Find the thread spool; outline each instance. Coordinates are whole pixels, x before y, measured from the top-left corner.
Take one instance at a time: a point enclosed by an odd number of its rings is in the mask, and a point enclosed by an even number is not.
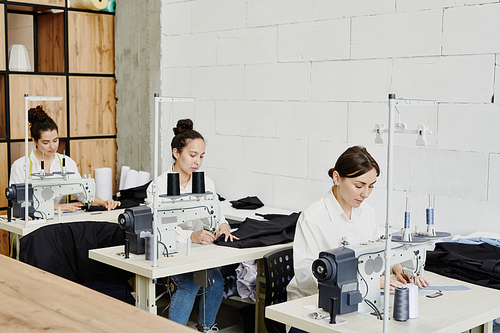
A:
[[[417,318],[418,316],[418,286],[412,283],[408,283],[407,286],[409,289],[409,317],[410,319]]]
[[[154,257],[154,252],[153,254],[154,248],[154,235],[152,234],[145,236],[145,259],[148,260],[152,261]],[[159,257],[159,251],[157,251],[157,260]]]
[[[167,173],[167,195],[170,196],[180,196],[180,183],[179,174],[176,172],[171,172]]]
[[[192,173],[192,193],[201,194],[205,193],[204,171],[196,171]]]
[[[427,225],[434,225],[434,212],[433,208],[427,208],[426,211],[426,217]]]
[[[394,299],[393,314],[393,318],[398,321],[405,321],[409,319],[409,289],[405,286],[396,287]]]

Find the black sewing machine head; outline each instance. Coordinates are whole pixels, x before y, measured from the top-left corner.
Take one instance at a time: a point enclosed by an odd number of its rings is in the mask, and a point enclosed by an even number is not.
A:
[[[152,233],[152,225],[153,215],[150,208],[146,206],[142,207],[134,207],[126,209],[123,213],[119,215],[118,220],[120,228],[125,230],[126,236],[130,244],[130,252],[137,254],[145,254],[145,236]]]

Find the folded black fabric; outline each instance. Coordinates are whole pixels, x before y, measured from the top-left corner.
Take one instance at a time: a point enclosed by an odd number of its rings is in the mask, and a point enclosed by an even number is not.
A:
[[[133,188],[125,189],[120,191],[120,196],[115,197],[114,200],[122,202],[120,208],[128,208],[132,207],[137,206],[145,202],[145,198],[147,198],[147,189],[151,181],[143,185]]]
[[[244,222],[241,223],[237,231],[231,233],[240,239],[238,240],[224,242],[224,234],[214,242],[217,245],[240,248],[247,248],[271,245],[286,243],[293,241],[297,221],[300,213],[293,213],[289,215],[282,215],[272,214],[268,215],[275,217],[265,221],[246,218]]]
[[[425,269],[436,273],[442,275],[479,285],[493,288],[500,289],[500,247],[495,246],[487,243],[475,244],[469,244],[450,242],[437,243],[433,251],[428,251],[426,259]]]
[[[243,198],[238,200],[230,201],[230,204],[231,202],[233,208],[238,209],[244,209],[251,210],[259,208],[265,205],[255,196],[250,197],[250,196],[245,197],[247,198]]]

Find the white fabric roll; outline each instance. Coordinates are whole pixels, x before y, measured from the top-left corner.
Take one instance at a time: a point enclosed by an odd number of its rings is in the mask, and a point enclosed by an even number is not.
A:
[[[139,171],[138,174],[138,178],[136,186],[141,186],[149,182],[150,180],[150,173],[145,171]]]
[[[130,168],[129,166],[122,166],[121,171],[120,177],[119,190],[125,189],[124,188],[126,175]]]
[[[134,170],[135,169],[130,169],[127,173],[125,177],[124,185],[123,189],[126,189],[136,187],[138,176],[138,171]]]
[[[105,201],[112,198],[112,188],[113,190],[112,181],[112,169],[107,167],[99,168],[95,169],[95,174],[96,190],[95,195],[101,199]]]
[[[417,285],[410,283],[406,285],[409,289],[409,318],[418,318],[418,303],[419,293],[418,291],[419,289]]]

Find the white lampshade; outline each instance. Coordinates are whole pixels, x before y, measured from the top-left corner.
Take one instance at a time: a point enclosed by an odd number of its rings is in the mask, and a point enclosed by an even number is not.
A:
[[[26,72],[31,71],[31,67],[29,59],[28,52],[25,46],[21,44],[12,44],[9,50],[9,71],[21,71]]]

